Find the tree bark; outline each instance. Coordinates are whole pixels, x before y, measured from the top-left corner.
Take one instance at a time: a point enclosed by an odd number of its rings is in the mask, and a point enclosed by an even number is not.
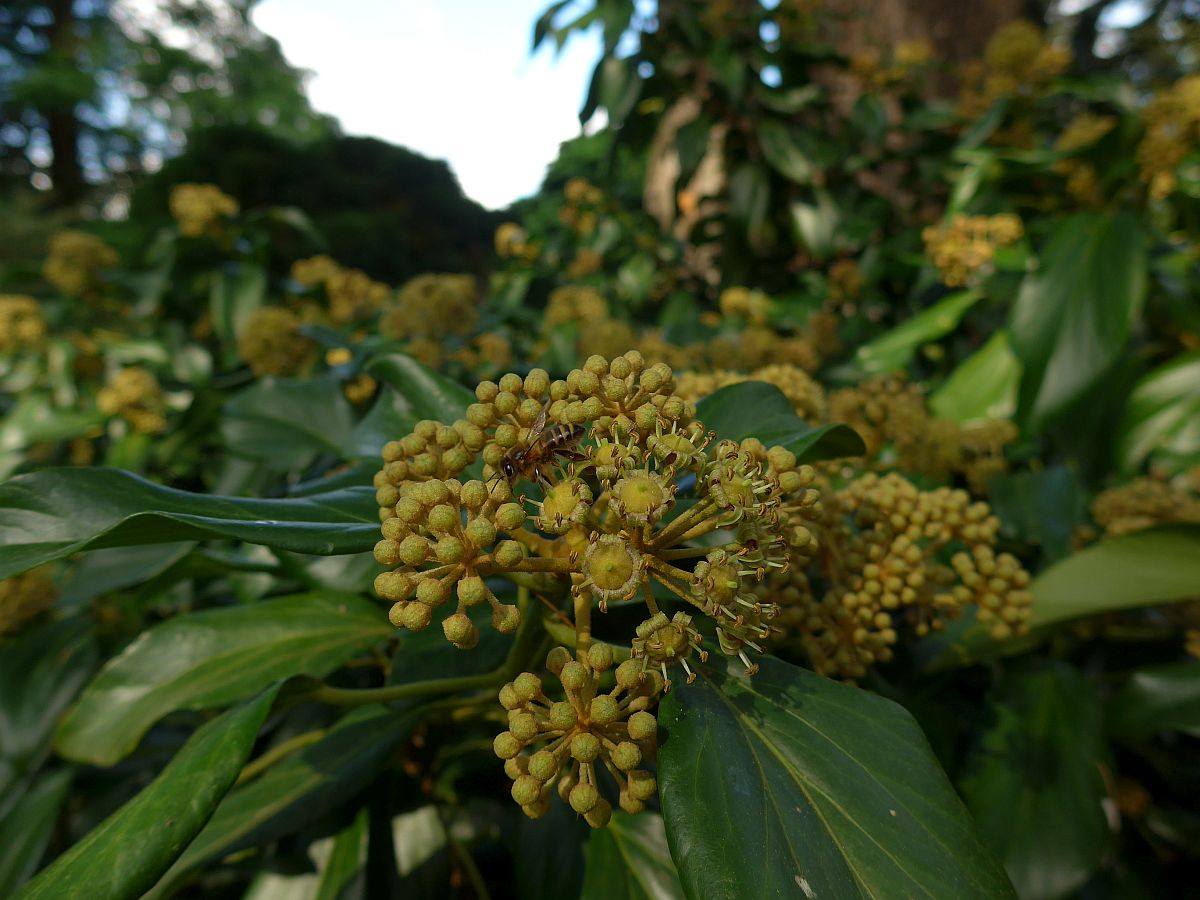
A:
[[[75,107],[73,103],[69,108],[55,108],[44,110],[52,155],[50,173],[53,185],[53,201],[60,206],[74,205],[82,199],[84,187],[79,149],[80,126]],[[78,38],[72,0],[51,0],[49,5],[54,20],[48,31],[50,44],[49,53],[65,64],[77,64]]]

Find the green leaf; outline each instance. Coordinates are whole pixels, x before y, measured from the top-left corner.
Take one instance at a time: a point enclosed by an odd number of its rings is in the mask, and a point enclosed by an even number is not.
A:
[[[989,498],[994,511],[1008,532],[1019,535],[1022,540],[1040,545],[1050,560],[1062,559],[1072,552],[1076,529],[1087,521],[1086,499],[1078,474],[1066,466],[1060,464],[1033,471],[999,472],[989,479]]]
[[[215,333],[226,348],[232,348],[246,320],[265,303],[267,287],[267,271],[261,266],[243,263],[226,270],[214,273],[210,291],[210,313]]]
[[[1140,741],[1164,731],[1175,730],[1200,738],[1200,662],[1190,661],[1145,668],[1131,674],[1113,695],[1105,707],[1108,731],[1118,738],[1129,741]]]
[[[42,776],[0,820],[0,896],[8,897],[35,872],[44,854],[62,807],[67,797],[73,774],[70,770],[59,770]]]
[[[0,758],[22,771],[39,760],[46,750],[60,715],[90,677],[96,665],[98,653],[90,622],[80,617],[50,622],[5,643],[0,654]]]
[[[804,184],[811,182],[813,174],[813,167],[793,136],[791,129],[786,123],[776,119],[762,118],[758,123],[756,132],[761,150],[768,163],[779,172],[793,182]]]
[[[402,354],[393,354],[376,358],[367,364],[366,370],[398,391],[409,404],[414,421],[428,419],[450,424],[464,416],[468,406],[475,402],[474,394],[462,386]],[[393,436],[399,438],[402,434]]]
[[[1064,665],[1012,678],[1002,699],[994,705],[995,724],[984,734],[977,750],[968,759],[961,788],[982,835],[999,853],[1020,896],[1032,900],[1065,897],[1084,884],[1099,865],[1111,838],[1102,804],[1107,794],[1100,772],[1102,748],[1099,699],[1090,683],[1079,673]]]
[[[730,217],[743,228],[747,241],[752,248],[760,249],[766,240],[765,229],[770,199],[769,175],[762,166],[748,162],[741,165],[730,177],[729,186]]]
[[[336,835],[314,841],[309,845],[307,856],[315,871],[298,874],[285,874],[269,870],[260,870],[243,896],[243,900],[349,900],[349,896],[363,896],[362,873],[367,859],[367,811],[365,807],[351,824]]]
[[[346,456],[354,421],[352,410],[335,378],[326,376],[305,380],[264,378],[232,397],[224,406],[221,428],[222,439],[229,450],[236,455],[266,462],[275,470],[292,470],[304,468],[320,453],[331,453],[340,459]]]
[[[977,837],[971,821],[911,715],[891,701],[768,658],[754,679],[719,672],[672,690],[660,704],[659,787],[668,840],[685,891],[690,898],[825,897],[1015,897],[1001,866]]]
[[[1172,464],[1171,469],[1177,470],[1200,461],[1200,349],[1178,357],[1143,377],[1130,395],[1118,431],[1118,460],[1125,473],[1133,473],[1150,457],[1166,457]]]
[[[589,841],[581,900],[681,900],[685,896],[669,852],[662,817],[649,811],[634,816],[617,810],[606,828],[594,830]]]
[[[49,397],[37,394],[29,394],[20,398],[0,422],[0,452],[28,449],[31,444],[42,442],[55,442],[75,437],[102,424],[108,418],[100,412],[56,408]]]
[[[0,579],[85,549],[174,542],[192,539],[224,537],[300,552],[324,555],[368,551],[378,539],[378,520],[372,487],[345,489],[308,497],[270,500],[206,495],[163,487],[124,471],[102,468],[51,468],[14,478],[0,486]]]
[[[1121,358],[1145,297],[1146,263],[1142,225],[1133,214],[1079,213],[1058,224],[1042,254],[1039,268],[1026,276],[1013,309],[1009,329],[1014,351],[1024,366],[1021,388],[1022,412],[1036,428],[1067,411]]]
[[[1011,348],[1007,333],[999,329],[979,349],[960,363],[945,381],[929,397],[930,408],[937,417],[962,423],[975,420],[1010,418],[1015,411],[1021,367]]]
[[[264,684],[302,674],[320,677],[332,671],[354,655],[389,637],[394,630],[378,605],[351,595],[305,594],[252,605],[208,610],[174,618],[148,630],[106,665],[84,691],[59,728],[55,746],[65,758],[110,767],[133,750],[147,730],[167,713],[181,709],[201,709],[231,703],[259,691]]]
[[[519,811],[513,810],[514,825],[504,830],[505,843],[513,857],[515,894],[523,900],[556,900],[579,897],[582,888],[585,865],[583,848],[593,830],[568,805],[552,798],[549,810],[541,819],[532,820]]]
[[[223,801],[209,823],[161,881],[145,896],[145,900],[169,898],[197,867],[243,848],[263,845],[308,826],[353,797],[366,786],[387,763],[393,752],[408,738],[417,720],[417,713],[398,714],[378,706],[357,709],[340,720],[322,740],[291,755],[271,767],[259,777],[234,789]]]
[[[700,400],[697,406],[697,419],[721,438],[738,441],[754,436],[768,446],[781,445],[795,453],[800,462],[814,462],[819,460],[864,454],[866,449],[859,435],[846,425],[826,425],[815,428],[798,418],[787,398],[777,386],[761,381],[747,381],[722,388]]]
[[[937,340],[954,331],[965,313],[983,297],[974,289],[951,294],[856,350],[853,361],[854,366],[864,374],[887,373],[905,368],[919,349],[924,345]]]
[[[831,255],[837,248],[836,240],[841,217],[839,212],[827,190],[822,188],[815,191],[815,203],[797,201],[791,204],[790,211],[791,219],[796,238],[815,259],[822,260]]]
[[[274,700],[278,688],[273,686],[252,700],[225,713],[198,729],[154,781],[57,859],[16,895],[19,900],[59,900],[64,897],[87,896],[118,900],[139,897],[152,886],[200,832],[234,782],[250,753],[260,728]]]
[[[1036,627],[1079,617],[1150,605],[1178,602],[1194,597],[1200,584],[1200,525],[1175,525],[1149,529],[1108,539],[1072,555],[1041,573],[1030,585],[1034,598],[1030,625]]]
[[[172,544],[156,544],[100,550],[90,553],[71,566],[61,586],[61,593],[55,608],[76,611],[102,595],[142,584],[161,574],[188,555],[196,546],[195,542],[181,542]]]

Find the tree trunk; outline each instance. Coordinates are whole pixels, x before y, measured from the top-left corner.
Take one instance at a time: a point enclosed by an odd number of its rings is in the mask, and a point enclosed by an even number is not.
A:
[[[84,187],[79,151],[80,125],[73,102],[69,107],[46,109],[45,113],[52,155],[50,173],[53,184],[53,197],[55,205],[66,206],[77,204],[82,198]],[[78,40],[72,0],[51,0],[49,5],[54,20],[48,31],[50,46],[49,52],[61,64],[77,64]]]

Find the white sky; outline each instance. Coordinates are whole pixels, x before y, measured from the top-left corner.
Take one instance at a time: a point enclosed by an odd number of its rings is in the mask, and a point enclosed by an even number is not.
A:
[[[578,113],[600,46],[598,35],[574,36],[556,59],[552,42],[530,57],[532,26],[548,0],[264,0],[252,14],[257,27],[278,39],[289,62],[312,72],[308,93],[316,110],[336,116],[347,134],[379,137],[434,158],[447,159],[467,195],[495,209],[536,190],[561,141],[579,135]]]

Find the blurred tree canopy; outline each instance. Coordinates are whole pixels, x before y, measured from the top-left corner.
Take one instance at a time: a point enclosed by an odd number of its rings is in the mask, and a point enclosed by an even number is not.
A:
[[[183,146],[190,132],[223,124],[256,124],[280,134],[309,139],[333,132],[334,122],[312,111],[304,92],[303,73],[287,64],[277,42],[258,31],[249,20],[255,0],[172,0],[146,10],[118,0],[13,0],[0,6],[0,179],[14,186],[30,181],[41,189],[53,187],[53,199],[64,206],[80,201],[89,185],[126,187],[130,175],[152,168]]]
[[[246,209],[284,203],[305,210],[329,244],[329,253],[342,262],[395,284],[424,271],[483,270],[490,256],[493,231],[501,219],[466,197],[448,164],[372,138],[332,136],[302,144],[252,125],[230,125],[196,131],[183,154],[169,161],[160,172],[143,180],[133,194],[132,219],[144,222],[166,221],[170,189],[181,182],[209,182],[238,198]]]

